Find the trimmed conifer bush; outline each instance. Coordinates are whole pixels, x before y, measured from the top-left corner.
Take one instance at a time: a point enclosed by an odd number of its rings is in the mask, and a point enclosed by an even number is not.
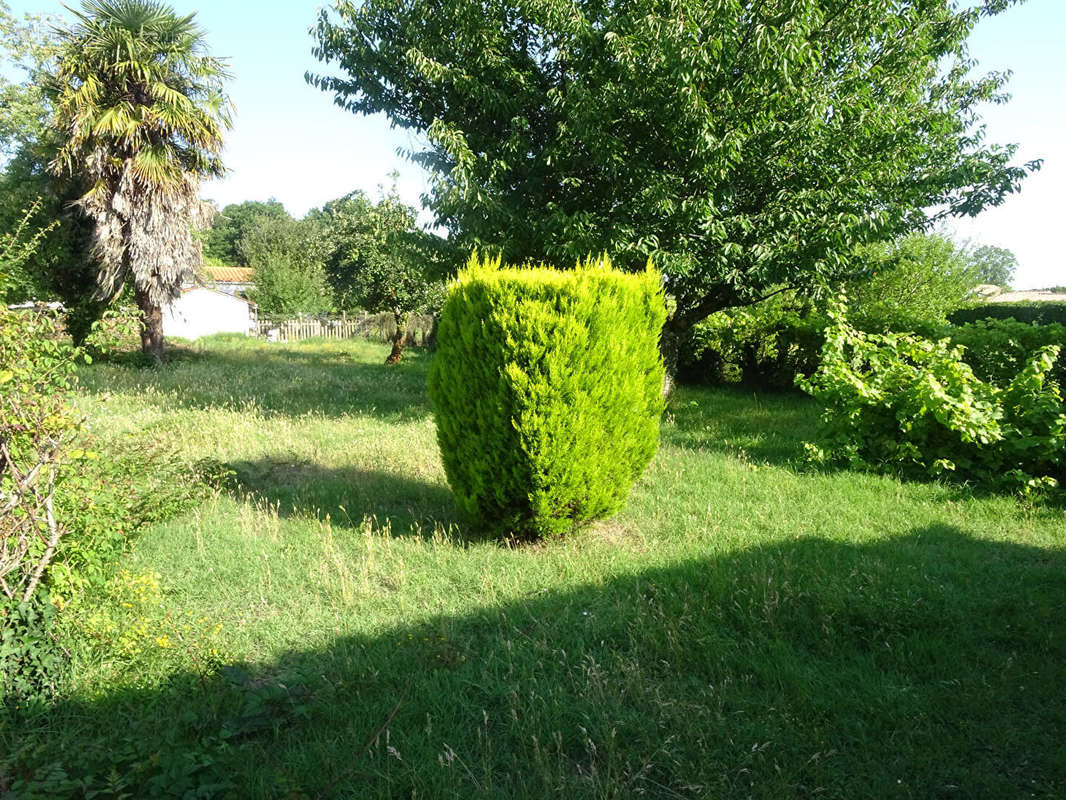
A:
[[[606,257],[580,264],[572,271],[538,268],[501,268],[499,262],[475,257],[451,286],[439,320],[438,351],[430,368],[429,387],[435,410],[442,460],[459,508],[476,525],[499,536],[550,537],[564,534],[576,525],[617,511],[658,448],[664,372],[657,345],[666,314],[660,276],[652,268],[635,275],[614,270]]]

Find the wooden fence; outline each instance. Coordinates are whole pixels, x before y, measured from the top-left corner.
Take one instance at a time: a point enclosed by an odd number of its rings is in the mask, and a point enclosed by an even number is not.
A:
[[[256,335],[269,341],[287,342],[300,341],[312,338],[337,339],[363,339],[382,342],[391,342],[396,330],[394,317],[390,312],[380,314],[322,315],[281,318],[261,317],[256,322]],[[433,315],[412,315],[409,322],[407,340],[411,345],[424,345],[433,336],[434,320]]]

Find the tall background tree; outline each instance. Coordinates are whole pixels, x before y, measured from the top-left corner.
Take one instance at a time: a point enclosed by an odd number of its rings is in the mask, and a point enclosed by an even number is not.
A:
[[[325,268],[339,307],[346,310],[361,309],[372,312],[393,314],[395,325],[392,349],[385,363],[400,362],[407,341],[408,325],[411,314],[438,309],[443,298],[443,276],[451,262],[449,245],[442,239],[418,228],[415,209],[401,202],[394,187],[374,203],[362,192],[354,192],[309,213],[305,221],[318,227],[323,245]]]
[[[206,224],[207,207],[198,196],[200,178],[224,174],[220,156],[223,131],[229,126],[229,104],[222,87],[227,74],[224,63],[206,53],[203,33],[191,15],[179,16],[170,7],[152,0],[85,0],[73,26],[61,29],[56,71],[48,86],[54,105],[53,124],[62,144],[50,167],[56,174],[80,177],[87,189],[77,202],[94,227],[94,252],[99,265],[98,296],[104,300],[117,294],[129,278],[143,318],[142,349],[160,361],[163,355],[162,306],[175,297],[201,261],[201,248],[192,227]]]
[[[242,234],[234,249],[240,253],[244,263],[252,268],[252,289],[248,296],[258,305],[260,314],[288,316],[303,313],[318,313],[331,310],[334,306],[333,293],[328,283],[324,265],[326,248],[319,227],[306,220],[295,221],[288,215],[269,214],[245,217],[241,225]],[[242,207],[254,205],[246,202]]]
[[[990,245],[986,245],[975,248],[970,256],[975,268],[980,282],[1005,287],[1011,286],[1018,263],[1017,259],[1013,252],[1005,248]]]
[[[863,269],[847,282],[846,291],[853,320],[868,330],[889,329],[902,330],[913,329],[914,324],[945,324],[948,314],[965,302],[981,279],[971,251],[942,233],[908,235],[892,242],[877,243],[860,248],[856,257]]]
[[[12,15],[8,4],[0,1],[0,62],[6,67],[0,75],[0,155],[10,157],[27,145],[34,143],[46,124],[48,109],[41,88],[30,80],[19,80],[19,72],[29,78],[49,58],[51,50],[47,37],[40,32],[43,21],[40,17],[27,16],[21,19]]]
[[[394,124],[426,136],[430,146],[410,155],[433,175],[430,205],[457,245],[501,250],[507,260],[546,259],[565,264],[591,252],[607,251],[619,265],[639,268],[653,255],[677,304],[668,326],[678,333],[719,308],[751,303],[788,286],[804,292],[848,273],[857,245],[896,238],[952,215],[972,215],[1003,200],[1038,163],[1012,165],[1013,147],[986,144],[978,113],[981,103],[1001,101],[1005,75],[973,76],[965,42],[976,22],[1007,7],[1011,0],[990,0],[964,10],[951,0],[626,0],[409,0],[341,0],[322,13],[313,31],[316,57],[340,70],[307,78],[357,114],[385,113]]]
[[[203,234],[203,252],[205,260],[225,266],[251,266],[249,255],[243,248],[243,242],[247,234],[262,221],[284,223],[293,220],[282,203],[272,198],[264,202],[258,201],[247,201],[228,205],[213,215],[211,228]]]

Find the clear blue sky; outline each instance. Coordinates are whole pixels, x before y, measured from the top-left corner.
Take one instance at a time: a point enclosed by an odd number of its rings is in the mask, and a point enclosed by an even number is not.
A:
[[[374,194],[393,169],[400,171],[399,191],[406,201],[417,206],[426,181],[419,169],[396,154],[397,148],[416,145],[406,132],[391,129],[385,119],[359,117],[334,107],[329,96],[305,83],[303,73],[321,66],[312,56],[309,29],[316,17],[317,5],[302,2],[226,0],[171,0],[182,13],[197,11],[213,54],[229,57],[235,78],[230,88],[237,114],[225,151],[230,176],[204,186],[204,194],[222,204],[275,196],[296,216],[357,188]],[[1018,162],[1044,158],[1044,169],[1027,180],[1021,193],[972,220],[955,221],[950,228],[956,238],[1008,247],[1021,261],[1015,283],[1020,289],[1066,284],[1066,80],[1066,0],[1030,0],[982,23],[971,39],[972,53],[982,70],[1014,70],[1009,89],[1014,99],[1006,106],[990,106],[985,114],[990,142],[1019,143]],[[11,0],[13,13],[62,14],[57,0]]]

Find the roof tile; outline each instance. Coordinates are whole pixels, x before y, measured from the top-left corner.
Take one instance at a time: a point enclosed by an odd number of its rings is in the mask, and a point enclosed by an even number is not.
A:
[[[253,269],[246,267],[218,266],[205,266],[204,270],[210,278],[217,282],[238,282],[242,283],[251,281]]]

